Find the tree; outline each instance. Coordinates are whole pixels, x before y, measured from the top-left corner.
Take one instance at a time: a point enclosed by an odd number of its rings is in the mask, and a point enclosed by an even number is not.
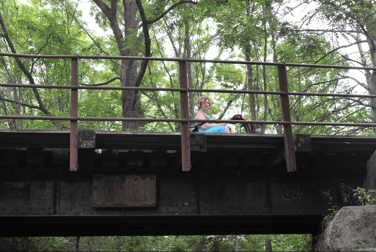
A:
[[[315,16],[324,17],[333,28],[332,30],[335,34],[335,38],[339,39],[338,33],[349,42],[350,39],[355,40],[350,44],[356,44],[359,50],[359,59],[353,59],[345,55],[342,56],[352,64],[364,66],[364,67],[371,66],[376,67],[376,13],[375,1],[369,0],[363,0],[359,1],[347,0],[334,1],[324,0],[316,0],[315,2],[319,4],[319,7],[307,15],[306,20],[310,20]],[[376,75],[374,71],[365,70],[366,83],[362,83],[356,79],[352,78],[358,86],[363,88],[370,94],[376,94]],[[373,98],[366,102],[358,100],[362,105],[371,109],[373,116],[373,121],[376,121],[376,99]],[[362,46],[363,43],[367,43],[369,47],[369,51],[365,52]],[[346,77],[351,78],[351,76]]]
[[[83,34],[75,24],[74,20],[70,19],[67,13],[53,6],[50,9],[44,8],[44,3],[37,1],[31,1],[30,4],[20,4],[15,1],[1,1],[0,22],[2,34],[0,47],[3,52],[30,54],[75,54],[77,49],[83,47],[86,42],[82,39]],[[4,114],[29,115],[59,115],[66,116],[69,109],[69,96],[67,92],[60,90],[42,90],[32,89],[22,90],[18,88],[1,88],[0,98],[2,101],[2,108]],[[11,58],[1,57],[2,71],[2,82],[19,84],[27,82],[32,85],[37,84],[52,84],[65,85],[70,82],[69,78],[70,74],[70,64],[66,60],[38,59],[31,59]],[[8,123],[10,127],[19,129],[29,127],[27,121],[21,126],[21,120],[16,120],[15,124],[10,121]],[[65,122],[54,122],[52,126],[55,128],[64,128]],[[46,125],[44,121],[33,125]],[[86,68],[83,67],[83,74]],[[14,109],[15,113],[11,113]]]
[[[141,55],[147,57],[151,57],[151,39],[149,33],[150,26],[162,18],[175,8],[184,3],[196,4],[196,2],[190,1],[181,1],[173,4],[169,1],[158,1],[149,3],[149,6],[153,5],[154,7],[150,14],[144,10],[148,10],[148,6],[144,9],[145,4],[140,0],[123,0],[120,2],[116,0],[105,1],[101,0],[93,0],[100,10],[102,15],[95,14],[103,27],[110,27],[117,45],[119,55],[124,56],[137,56]],[[122,60],[121,66],[121,74],[120,78],[121,86],[130,87],[139,87],[143,78],[147,68],[148,60],[144,59],[139,66],[137,60]],[[142,112],[140,109],[140,103],[138,91],[123,91],[121,96],[122,102],[122,117],[142,117]],[[123,122],[123,130],[128,129],[133,129],[138,130],[139,126],[139,122]],[[143,53],[141,54],[142,49],[137,45],[143,36]],[[138,29],[141,20],[142,34],[138,36]],[[163,9],[171,3],[171,6],[165,11]],[[139,11],[140,17],[137,16],[137,11]],[[148,13],[151,16],[147,18]]]

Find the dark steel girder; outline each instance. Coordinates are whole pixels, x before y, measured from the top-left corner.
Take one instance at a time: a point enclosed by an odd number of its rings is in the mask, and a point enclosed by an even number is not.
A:
[[[90,216],[78,217],[56,216],[38,216],[8,217],[0,216],[0,222],[4,228],[0,232],[0,236],[4,237],[15,236],[112,236],[166,235],[211,235],[216,234],[220,235],[231,234],[312,234],[317,235],[321,224],[322,216],[290,216],[282,218],[279,216],[211,216],[146,216],[94,217]]]
[[[0,145],[0,224],[9,228],[1,230],[3,236],[54,235],[156,235],[179,234],[302,233],[317,233],[323,216],[331,204],[336,206],[355,205],[356,201],[351,194],[351,189],[363,185],[367,161],[376,148],[376,141],[371,137],[332,137],[297,135],[294,143],[298,172],[287,174],[283,135],[207,134],[191,134],[191,169],[190,173],[182,172],[181,145],[181,133],[136,134],[132,133],[85,131],[85,135],[78,133],[78,171],[73,173],[69,170],[69,132],[39,132],[2,130]]]

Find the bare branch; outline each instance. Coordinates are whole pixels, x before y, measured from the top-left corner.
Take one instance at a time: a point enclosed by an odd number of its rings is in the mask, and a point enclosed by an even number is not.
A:
[[[201,48],[203,48],[213,40],[211,39],[214,39],[219,33],[223,31],[224,30],[218,30],[215,34],[210,37],[205,43],[201,45]],[[199,51],[197,51],[192,54],[192,58],[195,58],[197,54]]]
[[[164,110],[160,105],[158,101],[159,101],[159,99],[153,96],[151,96],[146,93],[141,91],[141,93],[147,97],[151,100],[155,101],[156,104],[162,114],[165,118],[169,118],[168,117],[164,112]],[[168,124],[168,125],[171,131],[174,131],[174,129],[170,123],[169,121]]]
[[[173,48],[175,53],[175,55],[178,59],[180,56],[178,54],[177,48],[176,47],[172,38],[171,32],[166,21],[164,21],[165,25],[166,25],[167,33],[168,37]],[[154,36],[155,38],[155,35]]]
[[[324,32],[324,33],[329,32],[338,33],[336,32],[341,33],[361,33],[360,31],[354,30],[347,30],[343,31],[339,30],[329,30],[313,29],[307,29],[303,30],[292,30],[290,31],[299,32]]]
[[[149,33],[149,30],[145,13],[142,4],[140,0],[136,0],[136,3],[138,7],[143,24],[142,24],[144,36],[145,50],[145,57],[150,57],[151,55],[151,41]],[[135,82],[136,87],[140,86],[142,80],[146,70],[148,62],[148,60],[143,60],[140,68],[139,73]]]
[[[76,16],[72,13],[70,11],[65,5],[62,5],[65,9],[66,12],[70,14],[73,19],[75,20],[78,25],[88,36],[98,48],[101,52],[102,51],[105,55],[110,56],[95,40],[85,28],[80,23]],[[110,61],[119,66],[121,66],[122,65],[112,59],[110,59]],[[52,0],[58,5],[60,3],[54,0]],[[104,6],[106,6],[105,3]]]
[[[365,89],[370,92],[370,90],[367,85],[354,78],[350,76],[347,76],[347,75],[343,77],[351,79],[356,82],[357,82],[357,84]]]
[[[166,15],[172,10],[178,6],[182,4],[187,3],[197,4],[198,3],[190,0],[181,0],[181,1],[173,5],[169,8],[162,14],[160,16],[153,20],[149,21],[146,20],[146,24],[152,24],[160,20],[161,19]],[[143,22],[140,26],[142,25],[143,26],[145,21],[143,21]]]
[[[345,97],[346,100],[354,101],[354,102],[358,103],[358,104],[363,106],[366,107],[374,108],[374,107],[368,104],[363,103],[360,99],[357,99],[349,97]]]
[[[313,63],[316,64],[330,54],[339,50],[340,49],[345,48],[361,43],[365,43],[368,41],[366,40],[361,40],[363,41],[358,41],[354,43],[351,44],[338,47],[330,51],[324,55],[318,60]]]
[[[367,37],[371,44],[374,50],[376,50],[376,47],[375,43],[372,38],[370,34],[365,28],[362,24],[358,23],[361,28],[362,29],[364,33]]]
[[[21,103],[17,101],[6,99],[1,96],[0,95],[0,99],[6,102],[14,103],[17,104],[27,107],[35,109],[41,110],[41,108],[37,106],[29,105],[30,104]]]
[[[362,65],[362,62],[357,61],[348,57],[344,55],[340,54],[341,57],[348,61],[349,61]]]
[[[241,95],[239,92],[238,95],[237,93],[233,99],[230,99],[230,102],[229,100],[225,109],[224,109],[222,113],[218,118],[217,120],[221,120],[229,108],[233,101],[234,101]]]
[[[107,85],[112,82],[116,80],[120,80],[120,77],[116,77],[114,78],[109,80],[109,81],[101,83],[95,84],[89,84],[79,83],[83,86],[102,86]]]

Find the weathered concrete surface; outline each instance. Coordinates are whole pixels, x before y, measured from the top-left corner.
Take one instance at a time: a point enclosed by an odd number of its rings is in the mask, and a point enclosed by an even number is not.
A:
[[[367,174],[364,183],[364,187],[367,191],[370,190],[375,190],[376,188],[376,153],[375,151],[369,160],[368,159],[367,166]]]
[[[314,251],[372,251],[376,246],[376,205],[370,206],[358,206],[342,207],[336,215],[331,223],[327,227],[324,233],[320,237],[318,241],[314,247]]]

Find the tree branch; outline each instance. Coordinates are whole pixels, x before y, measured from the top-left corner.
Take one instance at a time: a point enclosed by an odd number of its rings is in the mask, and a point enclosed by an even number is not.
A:
[[[363,25],[359,23],[359,25],[365,34],[372,45],[373,49],[376,50],[376,46],[375,43],[372,38],[368,31],[367,31]]]
[[[343,97],[347,100],[349,100],[357,103],[365,107],[367,107],[374,108],[374,107],[368,104],[363,103],[360,99],[356,99],[351,97]]]
[[[365,89],[370,92],[370,90],[367,85],[362,83],[358,80],[350,76],[346,76],[348,75],[344,76],[344,78],[348,78],[353,80],[353,81],[357,82],[357,84]]]
[[[111,8],[110,8],[101,0],[93,0],[101,10],[106,16],[108,19],[115,38],[120,52],[122,56],[126,56],[122,54],[124,54],[125,43],[123,35],[119,27],[118,22],[116,15],[117,11],[117,0],[111,0]]]
[[[213,40],[211,39],[214,39],[219,33],[223,31],[223,29],[221,30],[219,30],[214,34],[203,44],[202,43],[202,48],[203,48]],[[195,51],[192,55],[192,58],[195,58],[198,52],[197,50],[196,53]]]
[[[236,95],[236,96],[228,102],[226,107],[223,111],[221,115],[219,116],[217,120],[221,120],[222,118],[225,114],[234,100],[236,100],[241,94],[239,93],[237,94]]]
[[[349,58],[347,56],[340,54],[341,57],[348,61],[354,62],[358,64],[363,65],[363,63]]]
[[[23,103],[18,102],[13,100],[6,99],[1,96],[0,95],[0,99],[6,102],[8,102],[17,104],[27,107],[35,109],[41,110],[41,108],[36,106],[30,105]]]
[[[136,3],[138,7],[143,24],[142,24],[144,36],[145,50],[145,57],[150,57],[150,51],[151,41],[149,33],[149,29],[148,27],[147,20],[142,4],[140,0],[136,0]],[[135,87],[139,87],[144,76],[147,67],[148,61],[149,60],[143,60],[140,68],[139,73],[135,82]]]
[[[329,30],[313,29],[306,29],[304,30],[291,30],[289,31],[300,32],[334,32],[345,33],[343,32],[348,33],[362,33],[356,30],[348,30],[344,31],[338,30]]]
[[[153,96],[153,97],[149,95],[144,92],[141,91],[141,93],[147,97],[151,100],[154,100],[155,101],[157,106],[162,114],[165,118],[168,118],[164,112],[163,108],[160,105],[158,101],[160,100],[158,99]],[[168,122],[168,125],[171,131],[172,131],[173,133],[174,129],[170,124],[170,122]]]
[[[62,5],[65,9],[65,11],[71,15],[71,17],[75,20],[78,25],[88,36],[98,48],[101,52],[102,51],[105,55],[110,56],[95,40],[90,34],[80,23],[76,16],[70,12],[68,8],[64,5]],[[121,64],[117,63],[115,60],[111,59],[110,60],[110,61],[119,66],[121,66]],[[106,7],[109,8],[104,4],[103,8],[106,9]],[[57,2],[54,0],[55,3],[59,5],[59,2]]]
[[[164,21],[165,25],[166,25],[167,33],[168,37],[173,48],[175,53],[175,57],[179,58],[180,56],[178,55],[178,51],[176,47],[172,38],[171,32],[166,21]],[[155,35],[154,36],[155,38]]]
[[[330,51],[323,56],[318,60],[313,63],[316,64],[330,54],[334,52],[339,50],[340,49],[349,47],[353,45],[357,45],[356,44],[368,42],[367,40],[361,40],[363,41],[359,41],[348,45],[341,46]]]
[[[89,84],[79,83],[83,86],[102,86],[107,85],[112,82],[116,80],[120,80],[120,77],[116,77],[112,79],[111,79],[106,82],[95,84]]]
[[[16,51],[12,42],[8,34],[1,12],[0,13],[0,23],[5,35],[5,38],[8,44],[11,49],[12,53],[18,54],[17,53],[17,51]],[[15,57],[15,59],[19,67],[25,75],[26,75],[30,82],[30,84],[35,85],[35,83],[34,79],[30,73],[25,67],[18,57]],[[39,93],[36,88],[33,88],[33,91],[36,98],[40,107],[40,110],[44,112],[47,116],[52,116],[51,114],[44,105],[43,101],[42,101],[40,96]]]
[[[187,3],[197,4],[198,2],[193,1],[189,0],[181,0],[181,1],[175,4],[170,7],[162,14],[158,17],[153,20],[149,21],[146,20],[146,24],[152,24],[158,21],[164,17],[166,15],[172,10],[176,7],[182,4]],[[139,26],[144,25],[145,20],[144,22],[143,20],[143,23]]]

